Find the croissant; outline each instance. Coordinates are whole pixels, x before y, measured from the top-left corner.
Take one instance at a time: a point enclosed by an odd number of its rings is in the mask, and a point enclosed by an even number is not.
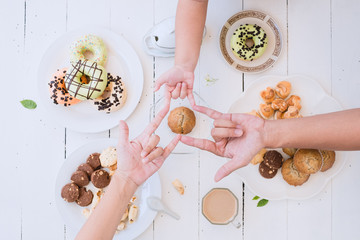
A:
[[[285,119],[296,118],[302,117],[299,113],[299,109],[293,106],[290,106],[287,111],[283,114],[283,118]]]
[[[283,118],[284,113],[279,111],[276,111],[274,117],[275,115],[274,119],[275,117],[275,120],[283,119],[284,117]]]
[[[260,104],[260,113],[263,118],[268,119],[272,117],[274,113],[274,109],[271,106],[271,104]]]
[[[300,110],[302,107],[300,103],[301,99],[299,96],[295,95],[291,95],[289,98],[289,99],[286,100],[287,105],[290,106],[294,106]]]
[[[291,90],[291,83],[287,81],[283,81],[279,82],[276,86],[276,90],[275,88],[276,93],[280,98],[284,99],[290,94]]]
[[[275,92],[271,87],[267,87],[266,90],[261,91],[260,94],[261,98],[263,99],[265,103],[270,103],[274,100],[276,96]]]
[[[285,112],[287,110],[288,106],[287,102],[285,102],[285,100],[278,98],[279,99],[275,99],[271,104],[271,107],[275,110],[279,110],[281,112]]]

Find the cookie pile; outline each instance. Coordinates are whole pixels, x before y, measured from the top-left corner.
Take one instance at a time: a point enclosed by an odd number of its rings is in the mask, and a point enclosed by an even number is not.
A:
[[[61,196],[65,201],[70,202],[76,202],[79,206],[83,207],[87,206],[91,204],[94,196],[91,190],[87,190],[85,186],[87,186],[91,181],[95,187],[99,188],[103,188],[109,185],[110,181],[110,177],[109,173],[101,168],[100,155],[99,153],[94,153],[89,155],[85,163],[80,164],[75,172],[71,176],[71,183],[66,184],[61,191]]]

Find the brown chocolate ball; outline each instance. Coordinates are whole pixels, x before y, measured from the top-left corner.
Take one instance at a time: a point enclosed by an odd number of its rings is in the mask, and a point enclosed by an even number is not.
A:
[[[79,196],[79,188],[76,184],[72,183],[69,183],[64,186],[61,191],[61,196],[65,201],[69,202],[73,202],[77,200]]]
[[[103,188],[109,185],[110,181],[110,177],[108,172],[104,170],[100,169],[93,172],[91,176],[91,181],[95,187],[99,188]]]

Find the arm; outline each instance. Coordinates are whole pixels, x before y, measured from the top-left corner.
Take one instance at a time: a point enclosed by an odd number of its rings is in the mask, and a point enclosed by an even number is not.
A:
[[[306,148],[324,149],[333,150],[360,150],[360,108],[350,110],[318,115],[314,116],[294,119],[290,119],[274,121],[265,121],[264,130],[264,146],[271,148],[283,147]]]
[[[176,39],[175,62],[175,66],[160,76],[156,82],[154,91],[158,91],[163,84],[166,84],[166,91],[170,92],[173,98],[175,99],[179,97],[183,99],[187,96],[192,106],[195,105],[193,94],[194,70],[198,61],[206,17],[208,1],[206,0],[179,0],[176,16]]]
[[[128,205],[129,201],[137,189],[137,185],[130,179],[124,175],[117,173],[112,176],[111,182],[108,188],[101,201],[82,228],[78,235],[77,235],[76,239],[112,239],[123,214]]]
[[[176,44],[175,65],[181,66],[184,70],[188,71],[193,72],[197,64],[199,56],[203,33],[206,17],[208,1],[206,0],[179,0],[176,16]]]

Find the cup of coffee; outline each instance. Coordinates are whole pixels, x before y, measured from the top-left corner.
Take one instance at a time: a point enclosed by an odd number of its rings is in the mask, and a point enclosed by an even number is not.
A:
[[[236,218],[238,214],[238,199],[229,189],[225,188],[213,188],[203,197],[202,202],[202,214],[210,223],[218,225],[226,225],[231,222],[235,227],[239,228],[241,225],[241,221],[237,220]]]

